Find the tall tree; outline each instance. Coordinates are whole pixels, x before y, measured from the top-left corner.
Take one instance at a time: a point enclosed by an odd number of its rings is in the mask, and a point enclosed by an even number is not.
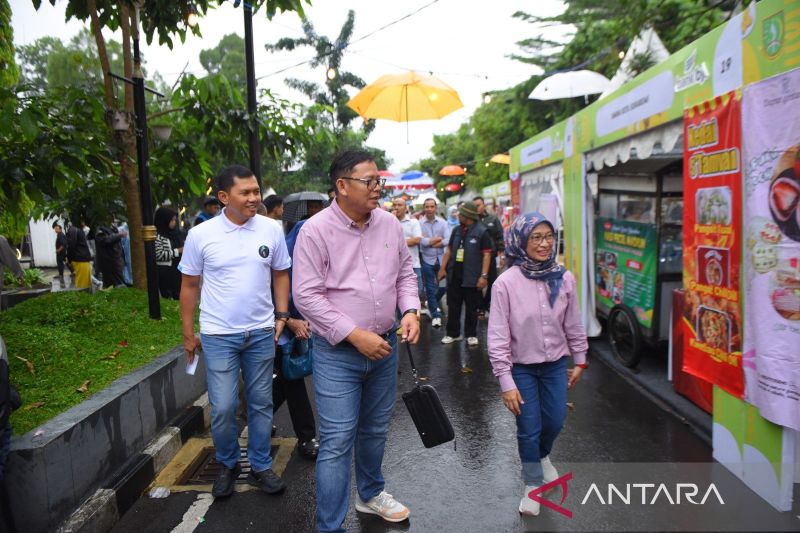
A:
[[[290,51],[302,46],[308,46],[314,48],[316,55],[309,64],[313,68],[323,67],[326,78],[324,86],[317,83],[291,78],[285,80],[287,85],[303,93],[316,103],[328,107],[332,110],[329,117],[331,126],[336,134],[341,134],[359,115],[346,105],[350,98],[347,90],[347,86],[360,89],[366,85],[362,79],[353,73],[342,70],[342,62],[345,51],[351,42],[355,21],[354,11],[350,10],[336,40],[317,34],[312,22],[303,18],[302,27],[305,36],[301,38],[284,38],[273,44],[266,44],[266,50],[272,52],[285,50]],[[367,135],[374,129],[374,121],[367,121],[361,126]]]
[[[136,168],[136,141],[133,116],[133,93],[131,85],[125,84],[122,104],[115,96],[115,82],[108,73],[110,69],[110,60],[103,29],[122,30],[123,76],[132,78],[135,70],[139,71],[142,66],[133,62],[133,42],[139,38],[139,26],[136,15],[140,11],[144,33],[149,44],[157,33],[159,43],[172,47],[175,35],[183,40],[188,29],[199,35],[199,25],[191,29],[185,22],[191,4],[201,16],[210,8],[210,0],[176,0],[168,2],[157,0],[142,0],[138,9],[132,1],[94,0],[69,0],[66,12],[67,20],[74,18],[90,22],[98,53],[98,59],[102,69],[107,122],[120,168],[120,175],[129,225],[135,286],[143,289],[146,285],[144,250],[142,235],[142,217]],[[271,17],[278,11],[297,11],[301,13],[304,0],[252,0],[255,8],[266,7],[267,16]],[[114,117],[120,115],[128,118],[128,128],[124,130],[113,129]],[[36,10],[41,6],[42,0],[31,0]],[[57,0],[49,0],[52,5]]]
[[[201,65],[210,74],[223,74],[232,85],[243,89],[246,85],[246,64],[244,51],[245,47],[244,39],[239,35],[232,33],[224,36],[215,48],[201,50],[199,58]]]
[[[536,35],[518,43],[522,51],[511,57],[539,67],[546,73],[537,75],[510,89],[493,93],[491,102],[480,106],[465,125],[453,134],[433,137],[432,157],[419,161],[418,165],[433,172],[447,164],[462,164],[470,168],[465,182],[475,189],[505,179],[507,168],[493,164],[486,165],[486,160],[495,153],[502,152],[577,112],[585,105],[582,98],[545,101],[530,101],[527,96],[548,72],[584,67],[611,76],[621,64],[618,54],[644,27],[653,26],[669,50],[676,51],[711,30],[723,21],[735,4],[733,0],[612,0],[602,2],[591,0],[568,0],[564,12],[554,16],[540,16],[518,12],[514,17],[530,22]],[[562,30],[563,39],[549,39],[541,35],[544,27],[556,27]],[[646,68],[647,62],[641,59],[639,69]],[[439,184],[447,180],[440,177]]]
[[[16,84],[19,77],[19,71],[16,64],[14,55],[13,34],[13,30],[11,24],[11,10],[7,0],[0,0],[0,87],[7,87]]]

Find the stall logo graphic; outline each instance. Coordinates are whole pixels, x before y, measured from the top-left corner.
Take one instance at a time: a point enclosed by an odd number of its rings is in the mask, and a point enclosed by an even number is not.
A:
[[[784,36],[784,17],[783,10],[765,19],[763,23],[763,42],[765,50],[768,56],[772,57],[776,56],[782,47]]]
[[[528,495],[529,498],[571,519],[574,513],[562,506],[568,494],[568,483],[573,477],[571,472],[560,477],[553,481],[543,485],[531,491]],[[560,486],[562,490],[562,497],[558,505],[543,497],[545,492]]]

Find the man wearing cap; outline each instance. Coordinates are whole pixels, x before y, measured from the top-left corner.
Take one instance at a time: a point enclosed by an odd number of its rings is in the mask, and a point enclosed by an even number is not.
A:
[[[481,290],[487,287],[493,243],[485,226],[479,222],[479,215],[477,207],[474,202],[464,202],[459,208],[459,219],[460,225],[453,230],[439,270],[439,280],[447,278],[447,290],[448,318],[446,328],[446,335],[441,342],[446,345],[462,339],[460,319],[462,305],[465,306],[464,332],[469,346],[477,346],[479,342],[477,336],[478,309],[482,297]]]
[[[203,222],[207,221],[215,217],[219,213],[220,209],[220,204],[218,199],[212,196],[208,196],[204,202],[204,210],[196,218],[194,222],[194,226],[196,226]]]

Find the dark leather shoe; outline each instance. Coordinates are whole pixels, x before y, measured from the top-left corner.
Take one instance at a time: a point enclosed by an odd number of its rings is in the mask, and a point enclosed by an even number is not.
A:
[[[238,463],[232,469],[223,467],[217,479],[214,483],[212,490],[212,495],[216,498],[223,498],[228,497],[234,492],[234,484],[240,473],[240,467]]]
[[[251,471],[247,478],[247,482],[252,485],[269,494],[280,494],[286,489],[286,485],[271,468],[260,472]]]
[[[315,438],[310,440],[306,441],[299,444],[299,451],[301,455],[305,458],[310,460],[314,460],[317,458],[319,451],[319,443]]]

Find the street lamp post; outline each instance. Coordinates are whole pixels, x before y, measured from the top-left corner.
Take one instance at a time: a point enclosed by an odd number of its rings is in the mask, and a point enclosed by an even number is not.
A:
[[[244,17],[246,70],[247,80],[247,93],[249,122],[248,126],[249,142],[250,168],[254,173],[260,188],[261,186],[261,157],[257,118],[257,103],[254,61],[253,39],[252,8],[247,2],[243,7]]]
[[[160,299],[155,251],[156,228],[154,224],[154,215],[150,185],[148,136],[145,97],[145,88],[141,64],[139,40],[139,6],[136,4],[133,34],[134,69],[133,73],[134,89],[134,110],[136,118],[136,131],[138,170],[138,176],[142,214],[142,232],[145,250],[148,298],[150,319],[161,319]]]
[[[110,76],[133,86],[133,91],[137,152],[137,161],[140,201],[142,212],[142,234],[144,243],[149,311],[150,318],[157,320],[161,318],[160,300],[155,252],[156,229],[154,225],[154,214],[150,187],[149,156],[145,94],[145,90],[162,97],[161,93],[145,87],[141,65],[139,41],[140,6],[138,2],[134,4],[134,25],[132,29],[134,69],[132,80],[109,72]]]

